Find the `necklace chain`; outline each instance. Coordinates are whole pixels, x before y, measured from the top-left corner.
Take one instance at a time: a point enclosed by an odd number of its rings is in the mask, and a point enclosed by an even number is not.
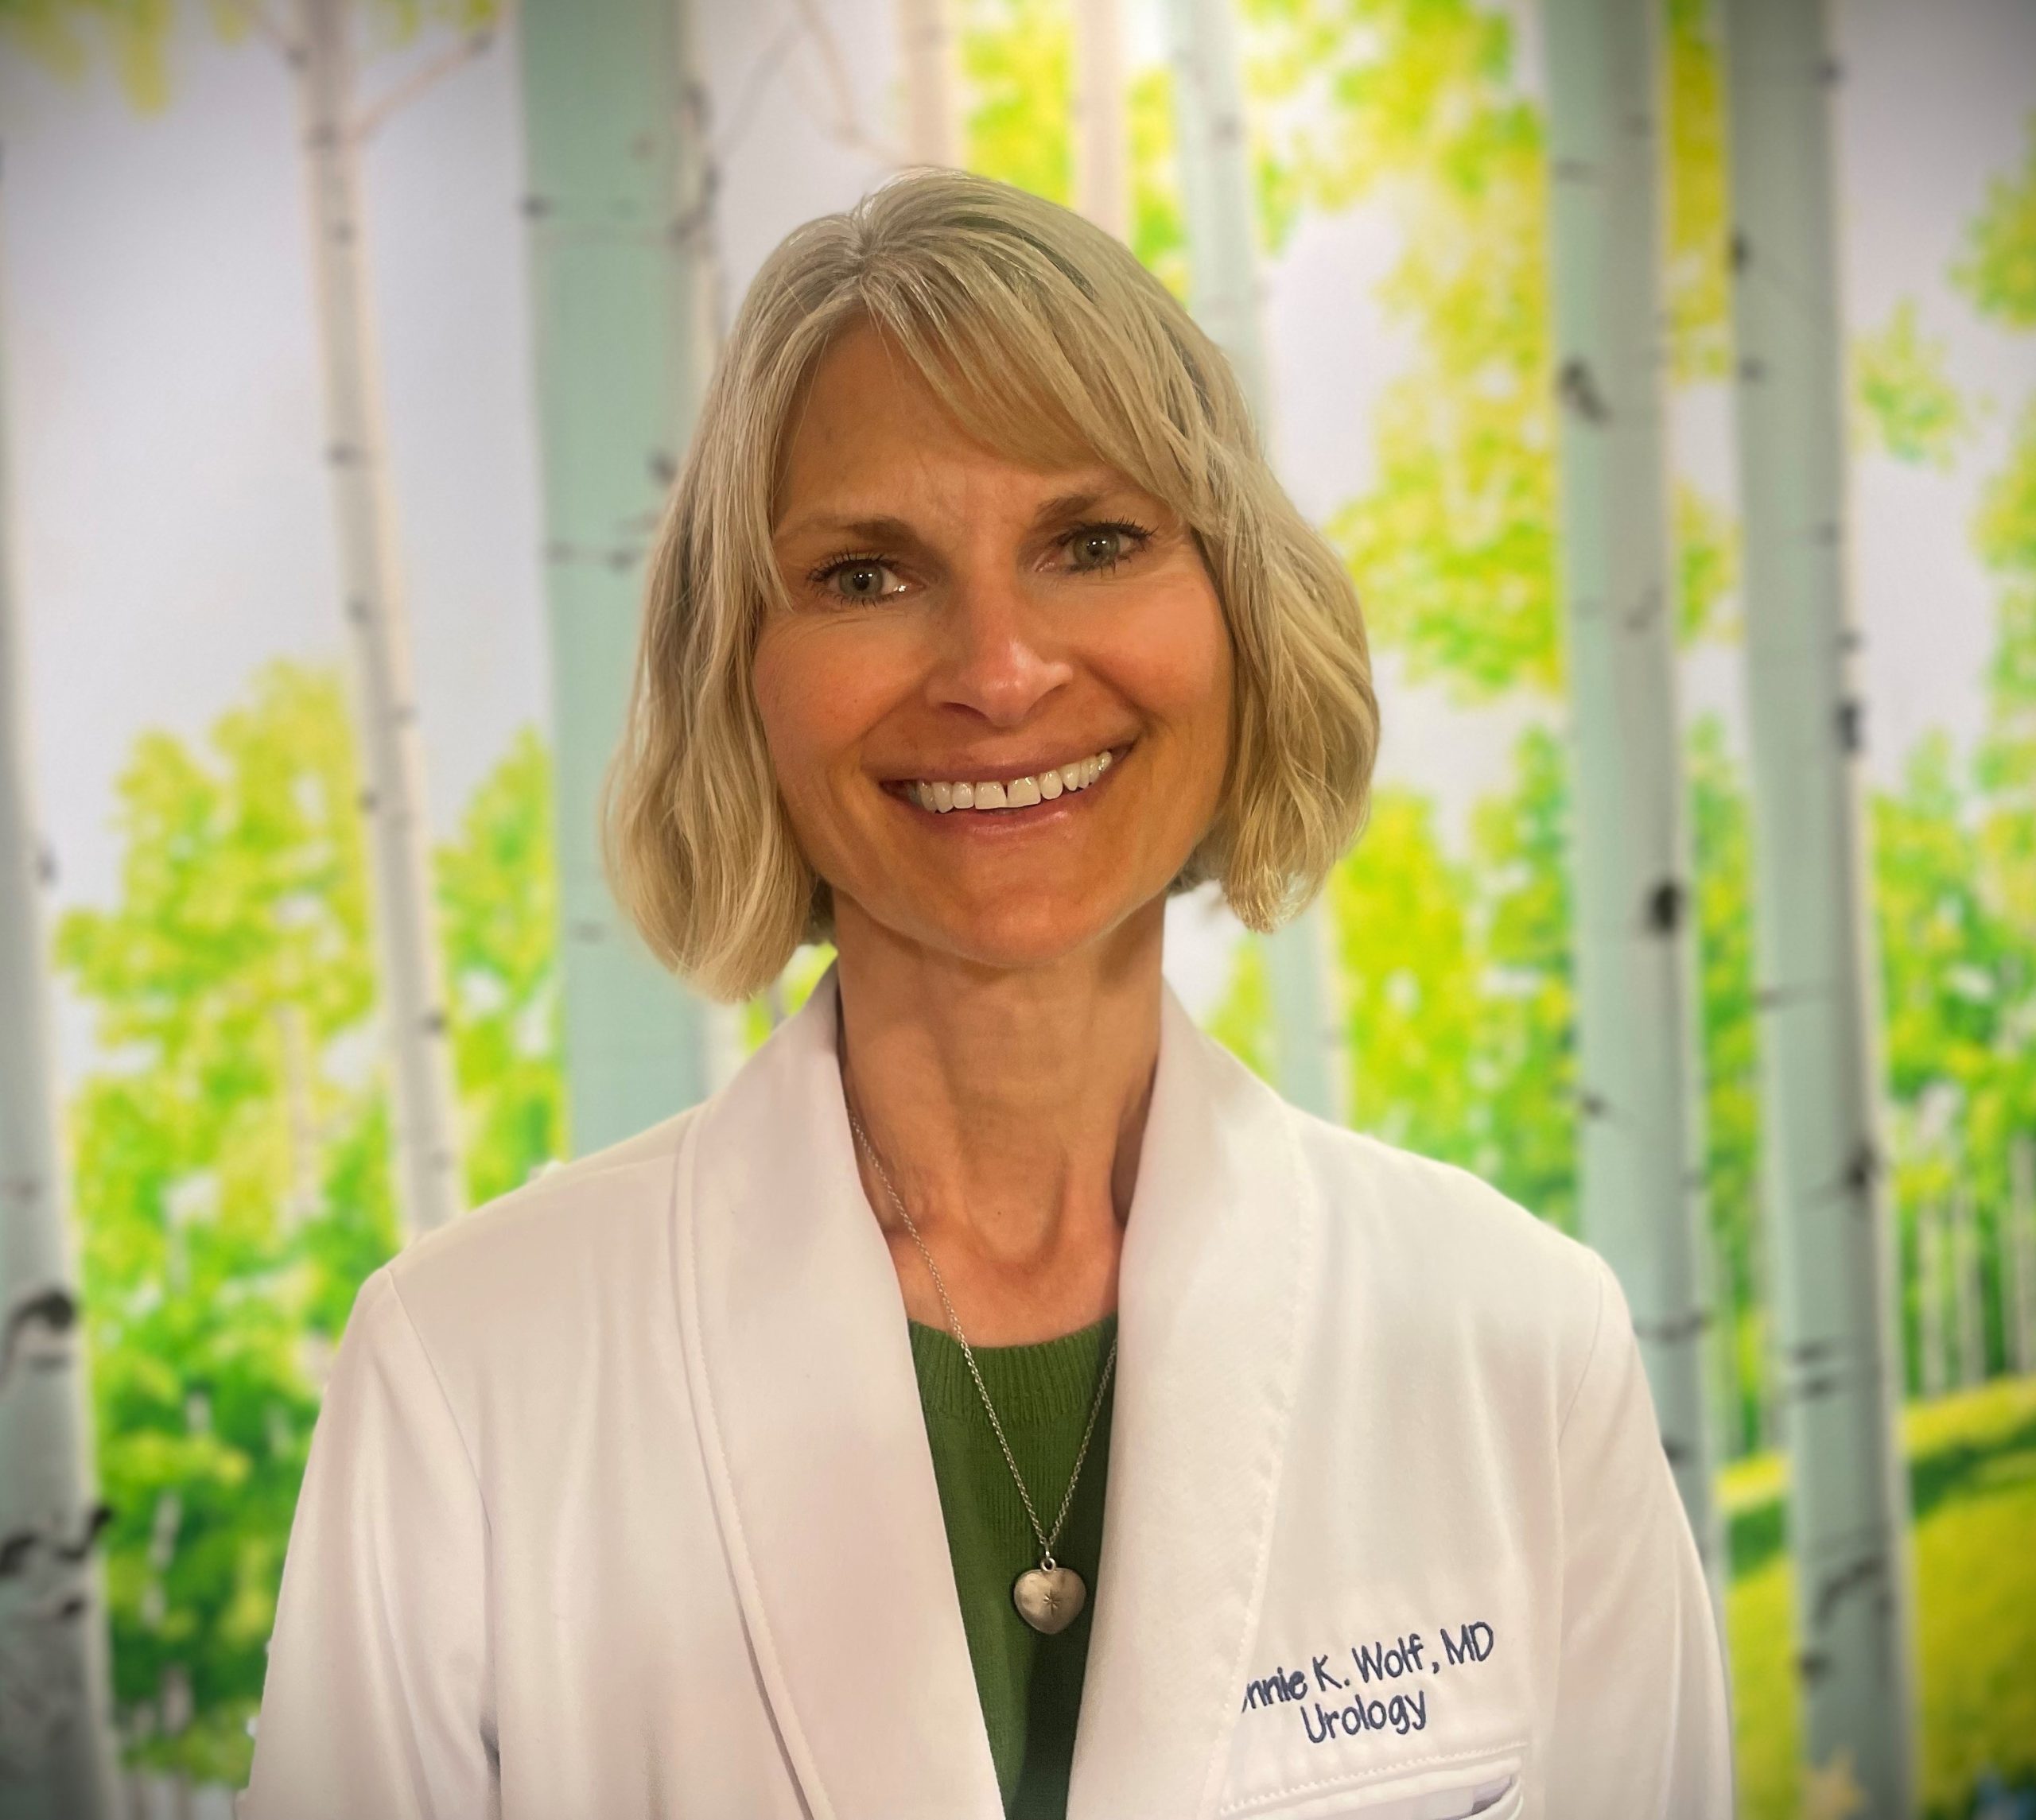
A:
[[[973,1352],[966,1337],[934,1261],[860,1120],[852,1108],[848,1109],[849,1122],[926,1263],[947,1317],[950,1329],[961,1348],[996,1438],[1013,1478],[1041,1552],[1041,1566],[1050,1570],[1056,1566],[1052,1550],[1068,1515],[1115,1363],[1117,1341],[1113,1337],[1064,1496],[1051,1531],[1043,1528],[987,1390]]]

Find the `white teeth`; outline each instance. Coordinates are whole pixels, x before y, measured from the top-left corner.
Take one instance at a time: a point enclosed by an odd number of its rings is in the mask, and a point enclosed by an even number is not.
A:
[[[955,782],[919,780],[907,786],[907,794],[926,810],[943,813],[958,809],[996,810],[1026,807],[1058,799],[1062,794],[1088,788],[1112,763],[1112,755],[1107,751],[1052,770],[1007,782]]]

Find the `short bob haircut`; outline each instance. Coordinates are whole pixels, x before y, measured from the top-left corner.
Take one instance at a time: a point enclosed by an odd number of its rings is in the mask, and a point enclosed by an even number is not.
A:
[[[1355,590],[1335,553],[1289,500],[1268,466],[1241,387],[1221,351],[1123,244],[1076,213],[1004,184],[951,169],[914,169],[886,182],[849,209],[800,225],[767,258],[748,290],[717,366],[655,542],[625,732],[608,775],[604,813],[607,867],[618,898],[660,960],[716,999],[742,1000],[775,979],[801,941],[832,937],[832,894],[800,851],[777,789],[752,687],[752,659],[764,615],[791,605],[771,549],[787,434],[818,363],[846,329],[869,324],[902,350],[971,439],[1008,459],[1044,470],[1102,462],[1176,511],[1195,534],[1224,611],[1235,659],[1230,759],[1217,813],[1171,890],[1215,879],[1238,918],[1259,931],[1272,929],[1311,898],[1364,823],[1379,732],[1366,631]]]

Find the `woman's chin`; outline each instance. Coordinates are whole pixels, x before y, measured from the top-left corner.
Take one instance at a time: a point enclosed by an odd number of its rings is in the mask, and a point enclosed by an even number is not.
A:
[[[893,936],[932,954],[943,954],[971,967],[1001,971],[1035,972],[1067,962],[1105,942],[1148,906],[1141,902],[1127,903],[1114,891],[1106,902],[1079,903],[1051,899],[1046,893],[1007,895],[981,906],[951,906],[921,901],[889,924]],[[1163,908],[1163,894],[1155,894],[1152,901]]]

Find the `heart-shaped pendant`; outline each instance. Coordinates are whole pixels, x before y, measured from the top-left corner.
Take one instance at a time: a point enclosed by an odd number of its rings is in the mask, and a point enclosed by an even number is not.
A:
[[[1059,1633],[1074,1621],[1086,1606],[1086,1586],[1079,1575],[1065,1566],[1037,1566],[1019,1575],[1012,1590],[1013,1603],[1024,1620],[1036,1631],[1049,1635]]]

